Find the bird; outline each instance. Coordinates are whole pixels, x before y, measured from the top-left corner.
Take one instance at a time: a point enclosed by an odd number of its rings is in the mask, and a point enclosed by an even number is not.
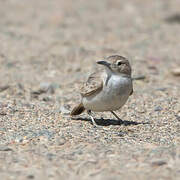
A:
[[[79,104],[73,108],[70,114],[72,116],[78,115],[82,113],[86,110],[91,119],[93,125],[97,127],[97,123],[92,115],[92,111],[97,112],[104,112],[109,111],[120,121],[122,121],[114,111],[119,110],[125,104],[129,97],[129,96],[133,94],[133,85],[131,75],[131,66],[128,59],[122,56],[118,55],[112,55],[101,60],[97,61],[97,64],[103,66],[101,70],[97,70],[88,77],[87,81],[83,83],[82,87],[80,88],[81,100]]]

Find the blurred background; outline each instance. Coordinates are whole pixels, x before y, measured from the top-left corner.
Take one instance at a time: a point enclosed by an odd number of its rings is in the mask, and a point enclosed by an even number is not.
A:
[[[177,66],[180,62],[179,58],[180,40],[179,32],[180,24],[180,15],[179,0],[159,0],[155,1],[151,0],[147,1],[136,0],[132,1],[110,0],[90,1],[78,0],[75,2],[71,0],[55,0],[51,1],[45,0],[40,1],[33,0],[29,1],[9,0],[1,0],[0,11],[1,18],[0,21],[1,41],[0,46],[1,78],[10,82],[16,81],[26,83],[26,82],[34,84],[42,80],[57,81],[57,76],[60,83],[65,77],[67,82],[75,81],[76,72],[87,71],[97,59],[114,54],[120,54],[129,57],[134,68],[134,73],[147,70],[149,66],[157,66],[158,71],[165,71]],[[141,63],[146,63],[145,68],[140,68]],[[72,76],[73,74],[73,78],[68,78]]]
[[[176,177],[180,171],[179,159],[177,155],[180,141],[179,136],[180,104],[179,106],[180,89],[180,0],[174,0],[62,0],[0,0],[0,124],[1,144],[5,144],[0,150],[0,155],[5,158],[0,158],[4,179],[10,174],[14,177],[26,177],[30,178],[39,177],[63,177],[67,179],[75,176],[79,176],[85,179],[98,176],[101,180],[112,176],[135,179],[134,172],[137,178],[146,179],[147,173],[151,179]],[[77,90],[81,81],[85,80],[96,65],[96,61],[112,54],[118,54],[129,58],[133,69],[134,85],[134,94],[130,98],[120,114],[121,119],[136,122],[131,126],[113,126],[110,121],[99,129],[93,129],[90,123],[86,121],[72,121],[68,115],[73,106],[79,101],[79,95]],[[103,118],[109,118],[111,114],[103,113]],[[139,124],[146,121],[151,124]],[[87,162],[87,158],[92,160]],[[158,167],[155,171],[154,167]]]

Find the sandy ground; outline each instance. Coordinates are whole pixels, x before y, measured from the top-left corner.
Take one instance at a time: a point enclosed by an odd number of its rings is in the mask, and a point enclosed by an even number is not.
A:
[[[37,0],[25,1],[13,0],[0,0],[0,112],[0,176],[2,180],[17,179],[99,179],[109,180],[124,179],[178,179],[180,172],[180,77],[172,74],[180,65],[180,16],[179,11],[180,5],[179,0],[152,0],[146,1],[136,0],[132,1],[128,0],[102,0],[97,1],[71,0],[62,1]],[[117,113],[125,122],[121,124],[109,113],[94,113],[99,126],[94,129],[86,113],[72,120],[68,113],[79,101],[78,87],[80,82],[86,79],[88,75],[96,65],[95,61],[113,54],[119,54],[129,58],[133,69],[133,77],[142,78],[134,81],[134,93],[123,108]]]

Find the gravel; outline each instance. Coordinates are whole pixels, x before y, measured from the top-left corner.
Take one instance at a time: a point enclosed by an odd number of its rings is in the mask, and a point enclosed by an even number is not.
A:
[[[179,0],[170,1],[158,0],[141,1],[137,0],[117,1],[86,1],[76,0],[62,1],[34,0],[29,1],[8,0],[0,2],[0,30],[1,34],[0,53],[0,137],[0,179],[86,179],[103,180],[130,179],[179,179],[180,175],[180,85],[179,66],[180,68],[179,47],[180,38],[179,33],[180,22],[179,17]],[[116,113],[124,122],[120,123],[109,113],[93,113],[99,127],[93,127],[87,113],[73,118],[69,116],[70,111],[79,101],[78,87],[81,82],[85,80],[96,65],[97,60],[113,54],[119,54],[129,58],[132,66],[134,81],[134,92],[124,107]]]

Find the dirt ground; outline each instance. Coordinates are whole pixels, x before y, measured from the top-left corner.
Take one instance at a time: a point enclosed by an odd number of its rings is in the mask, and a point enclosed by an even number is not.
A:
[[[57,179],[110,180],[129,179],[138,180],[163,179],[172,180],[180,178],[180,75],[180,34],[180,0],[151,0],[147,1],[135,0],[102,0],[96,1],[74,0],[37,0],[26,1],[12,0],[0,0],[0,137],[0,176],[2,180],[18,179]],[[129,58],[133,69],[134,85],[134,93],[123,108],[117,112],[125,123],[121,124],[109,113],[93,113],[99,127],[93,127],[87,114],[85,113],[78,117],[72,119],[69,115],[70,110],[79,102],[79,95],[77,90],[80,82],[86,79],[90,72],[97,66],[95,62],[101,58],[114,54],[118,54]]]

